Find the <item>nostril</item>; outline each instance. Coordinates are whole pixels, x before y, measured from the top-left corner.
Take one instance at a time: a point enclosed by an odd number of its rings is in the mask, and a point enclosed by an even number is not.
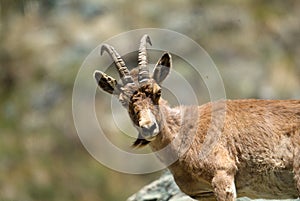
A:
[[[156,128],[157,127],[156,124],[153,124],[149,129],[150,132],[153,132]]]
[[[153,132],[157,127],[155,123],[153,124],[149,127],[142,127],[143,132],[145,132],[148,133],[146,132],[152,133],[153,133]]]

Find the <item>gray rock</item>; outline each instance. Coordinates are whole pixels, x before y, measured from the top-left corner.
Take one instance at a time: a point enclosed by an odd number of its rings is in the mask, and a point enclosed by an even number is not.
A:
[[[181,192],[179,188],[176,184],[173,177],[170,172],[166,171],[159,179],[142,188],[142,189],[127,199],[127,201],[195,201],[195,200],[191,198],[182,192]],[[241,197],[243,198],[238,198],[237,201],[250,201],[252,200],[246,197]],[[283,200],[286,201],[300,201],[300,199],[295,199],[297,200],[288,199],[290,200]],[[258,199],[255,201],[266,201],[263,199]],[[280,201],[278,200],[267,200],[270,201]]]
[[[174,181],[174,179],[172,175],[168,172],[166,172],[157,180],[144,187],[138,192],[127,199],[127,201],[192,201],[195,199],[193,199],[181,192],[179,188]]]

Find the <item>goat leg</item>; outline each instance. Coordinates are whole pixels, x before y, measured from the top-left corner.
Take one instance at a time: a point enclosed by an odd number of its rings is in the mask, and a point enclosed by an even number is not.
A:
[[[236,190],[234,182],[234,175],[230,175],[224,170],[218,170],[213,178],[212,183],[212,184],[215,195],[218,201],[234,201],[236,198]]]

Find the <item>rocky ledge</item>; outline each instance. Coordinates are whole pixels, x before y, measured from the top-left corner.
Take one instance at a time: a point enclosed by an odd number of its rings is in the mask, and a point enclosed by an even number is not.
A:
[[[196,201],[183,193],[176,184],[172,175],[167,171],[157,180],[144,187],[139,191],[127,199],[127,201]],[[243,197],[244,198],[238,198],[237,201],[251,201],[251,199]],[[300,201],[300,199],[294,200],[289,199],[291,200],[283,200],[286,201]],[[262,199],[258,199],[255,201],[268,201],[263,199]],[[280,200],[271,200],[273,201],[278,201]]]

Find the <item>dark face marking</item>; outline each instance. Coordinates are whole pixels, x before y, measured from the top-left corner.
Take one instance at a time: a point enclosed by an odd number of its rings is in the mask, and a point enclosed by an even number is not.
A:
[[[113,60],[121,78],[118,82],[113,78],[100,71],[95,71],[94,76],[99,87],[108,93],[116,95],[121,103],[127,110],[132,121],[139,132],[138,139],[134,142],[133,146],[138,147],[146,145],[158,135],[160,131],[161,116],[159,108],[159,102],[161,95],[161,88],[159,86],[169,73],[172,65],[171,55],[168,53],[164,53],[157,63],[152,76],[151,77],[147,66],[148,64],[147,50],[146,45],[151,43],[150,39],[148,35],[144,35],[141,40],[138,57],[138,67],[129,72],[123,60],[114,48],[106,44],[103,45],[101,49],[101,55],[105,50]]]

